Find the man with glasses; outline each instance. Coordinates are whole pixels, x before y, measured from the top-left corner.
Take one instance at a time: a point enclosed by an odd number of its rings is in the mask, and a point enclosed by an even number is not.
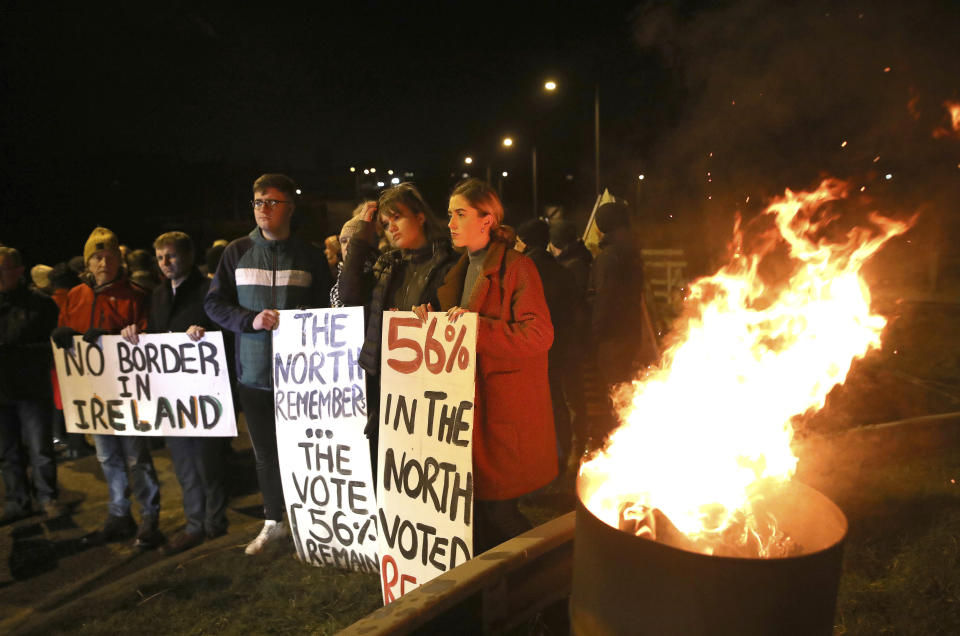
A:
[[[257,226],[246,236],[230,243],[224,251],[205,300],[206,313],[214,322],[236,334],[236,359],[240,401],[255,454],[258,482],[264,501],[265,523],[260,533],[246,548],[246,554],[258,554],[271,542],[284,537],[287,532],[283,523],[284,503],[277,451],[273,404],[271,330],[278,328],[279,310],[302,307],[307,308],[328,307],[331,276],[323,250],[291,235],[291,219],[294,213],[296,186],[289,177],[279,174],[264,174],[254,182],[252,207]]]

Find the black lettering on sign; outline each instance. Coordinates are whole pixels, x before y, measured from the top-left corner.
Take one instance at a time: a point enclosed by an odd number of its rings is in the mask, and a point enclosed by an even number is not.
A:
[[[450,521],[456,521],[458,514],[462,514],[463,521],[468,527],[471,523],[473,487],[472,482],[472,472],[467,472],[465,477],[458,471],[455,464],[448,462],[441,462],[432,457],[425,458],[422,465],[415,457],[408,458],[406,452],[403,453],[398,467],[394,448],[387,448],[384,453],[383,480],[383,490],[401,492],[413,499],[419,499],[425,503],[429,500],[437,512],[445,513],[449,510]]]
[[[218,350],[215,344],[207,341],[199,341],[197,344],[198,348],[200,363],[201,374],[206,375],[207,373],[206,369],[209,364],[213,369],[213,375],[219,377],[220,373],[219,363],[217,359]]]
[[[151,400],[150,375],[138,374],[135,377],[137,400]]]
[[[85,359],[87,370],[91,375],[98,377],[103,374],[105,366],[105,359],[102,351],[98,346],[92,345],[87,345],[85,352]]]
[[[410,399],[408,407],[408,400],[405,395],[401,394],[397,396],[396,409],[394,413],[393,426],[394,431],[398,429],[402,418],[403,422],[408,434],[413,435],[416,415],[417,398]],[[390,411],[392,404],[392,394],[388,394],[385,412],[385,418],[384,423],[389,426],[390,416]]]
[[[89,429],[91,425],[87,423],[84,411],[84,408],[86,404],[86,400],[74,400],[73,403],[76,407],[79,420],[76,424],[77,427],[83,430]]]

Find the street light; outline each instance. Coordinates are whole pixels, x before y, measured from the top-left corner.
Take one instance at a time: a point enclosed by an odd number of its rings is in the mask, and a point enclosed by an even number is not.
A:
[[[510,137],[505,137],[502,141],[502,145],[505,147],[511,147],[513,144],[513,139]]]
[[[595,184],[596,196],[599,197],[600,193],[600,112],[599,83],[596,83],[594,97],[594,138],[595,144]],[[544,89],[548,92],[556,91],[557,85],[554,80],[547,80],[544,84]]]
[[[464,159],[464,163],[467,165],[471,165],[473,162],[473,158],[470,156],[466,156]]]

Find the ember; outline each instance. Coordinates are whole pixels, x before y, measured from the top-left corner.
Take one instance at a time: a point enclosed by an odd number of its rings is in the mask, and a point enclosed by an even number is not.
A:
[[[891,238],[903,233],[913,224],[870,214],[871,228],[853,227],[837,238],[838,215],[827,204],[846,197],[847,185],[827,179],[814,192],[788,192],[769,206],[761,217],[770,227],[749,237],[736,226],[731,261],[713,276],[694,282],[683,327],[658,368],[634,382],[628,404],[621,411],[622,426],[611,435],[606,448],[581,466],[585,507],[609,526],[702,554],[765,558],[790,556],[799,550],[768,510],[769,495],[790,481],[798,461],[791,450],[792,418],[822,407],[829,392],[844,381],[853,361],[880,346],[880,335],[887,320],[870,312],[870,293],[859,272],[863,264]]]

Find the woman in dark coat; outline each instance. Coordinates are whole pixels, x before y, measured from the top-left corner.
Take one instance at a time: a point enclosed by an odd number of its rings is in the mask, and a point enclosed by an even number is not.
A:
[[[482,181],[470,178],[456,186],[449,201],[449,227],[453,244],[468,250],[450,271],[437,293],[441,308],[454,320],[467,311],[478,313],[477,352],[477,376],[473,440],[473,461],[475,492],[474,554],[478,554],[530,528],[530,524],[518,510],[518,498],[550,483],[557,475],[556,441],[548,379],[548,354],[553,338],[553,328],[535,263],[512,248],[512,230],[501,224],[504,209],[495,191]]]
[[[371,442],[371,457],[376,471],[379,400],[379,379],[381,332],[384,311],[393,309],[406,310],[432,302],[436,306],[436,290],[457,258],[441,222],[434,215],[416,188],[411,183],[402,183],[385,191],[377,202],[368,201],[360,215],[361,220],[347,247],[344,264],[338,280],[340,299],[344,306],[364,306],[367,310],[367,331],[359,362],[367,374],[368,423],[365,431]],[[374,220],[375,216],[379,218],[396,249],[376,258],[378,241]],[[363,265],[377,259],[372,269]]]

